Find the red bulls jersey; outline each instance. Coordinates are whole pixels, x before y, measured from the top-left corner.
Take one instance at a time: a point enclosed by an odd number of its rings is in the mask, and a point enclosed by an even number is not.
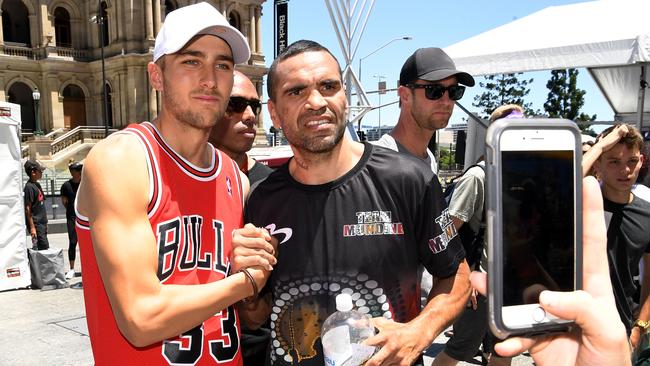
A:
[[[119,133],[136,136],[142,144],[147,158],[150,182],[148,216],[155,237],[158,256],[157,276],[162,284],[174,284],[191,285],[219,281],[228,275],[232,230],[243,225],[243,197],[238,166],[229,157],[215,149],[212,164],[207,169],[198,168],[187,161],[170,148],[152,124],[145,122],[137,125],[132,125]],[[134,347],[123,337],[118,328],[98,269],[90,234],[91,224],[85,216],[77,214],[77,226],[83,271],[84,296],[88,326],[95,361],[97,365],[116,364],[153,365],[242,365],[239,343],[239,323],[237,314],[232,306],[216,314],[199,326],[171,339],[141,348]]]

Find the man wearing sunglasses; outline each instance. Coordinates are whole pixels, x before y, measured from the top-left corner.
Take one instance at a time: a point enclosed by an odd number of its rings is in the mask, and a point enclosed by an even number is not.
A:
[[[393,150],[412,155],[424,161],[434,173],[438,174],[438,165],[432,152],[428,149],[428,145],[435,131],[446,127],[453,111],[454,102],[462,98],[466,86],[474,86],[475,82],[470,74],[457,70],[452,59],[440,48],[429,47],[416,50],[404,63],[401,70],[398,90],[400,111],[400,115],[397,124],[391,132],[382,136],[376,144]],[[423,271],[421,286],[422,304],[426,303],[426,298],[432,287],[432,277],[427,271]]]
[[[437,162],[428,147],[429,142],[435,131],[446,127],[454,107],[454,102],[462,98],[466,86],[474,86],[475,82],[470,74],[457,70],[451,58],[441,48],[422,48],[415,51],[405,62],[400,73],[400,84],[398,91],[401,111],[397,124],[391,132],[382,136],[377,144],[394,150],[411,154],[425,161],[434,173],[438,172]]]
[[[237,163],[239,167],[248,177],[251,185],[269,175],[273,170],[266,165],[258,163],[246,154],[252,147],[255,138],[259,115],[261,111],[261,103],[256,88],[247,76],[239,71],[235,70],[232,90],[225,114],[213,128],[210,137],[210,141],[215,147],[228,155]]]

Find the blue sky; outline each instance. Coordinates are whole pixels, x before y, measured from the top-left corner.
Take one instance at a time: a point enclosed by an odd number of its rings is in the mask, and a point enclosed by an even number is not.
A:
[[[372,76],[383,75],[389,88],[396,86],[401,66],[408,56],[421,47],[445,47],[550,6],[582,2],[577,0],[570,1],[554,0],[459,0],[451,1],[429,0],[376,0],[358,49],[353,65],[356,74],[358,70],[358,60],[392,39],[411,35],[412,40],[399,40],[363,60],[361,80],[366,91],[376,90],[378,78]],[[305,39],[314,40],[328,47],[343,64],[342,53],[324,1],[320,0],[290,0],[288,4],[288,32],[289,42]],[[586,90],[585,103],[582,111],[589,114],[597,114],[598,120],[612,120],[613,112],[585,69],[579,69],[578,87]],[[272,63],[274,42],[273,33],[273,0],[267,0],[263,6],[263,48],[267,67]],[[533,103],[533,108],[542,110],[548,91],[545,86],[551,71],[524,73],[523,77],[534,79],[528,101]],[[399,114],[396,104],[381,109],[381,125],[395,125]],[[472,105],[475,96],[483,91],[477,85],[484,78],[478,77],[476,87],[468,89],[461,102],[467,109],[476,110]],[[364,117],[364,125],[377,125],[379,114],[375,110]],[[381,96],[381,105],[397,100],[396,92]],[[459,123],[465,114],[457,108],[449,123]],[[271,126],[267,111],[264,116],[266,131]],[[371,103],[378,104],[377,94],[370,94]]]

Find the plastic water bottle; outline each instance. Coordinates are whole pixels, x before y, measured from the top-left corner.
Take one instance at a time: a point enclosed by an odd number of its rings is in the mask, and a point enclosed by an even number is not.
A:
[[[374,327],[371,322],[370,317],[357,311],[353,310],[351,294],[343,293],[336,296],[336,305],[337,311],[329,316],[323,324],[321,332],[321,337],[324,353],[326,366],[357,366],[361,365],[371,357],[376,351],[376,347],[361,344],[365,339],[372,337],[375,333]]]

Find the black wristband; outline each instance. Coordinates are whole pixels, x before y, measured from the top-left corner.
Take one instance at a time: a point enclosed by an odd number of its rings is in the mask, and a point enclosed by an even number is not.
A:
[[[256,299],[259,293],[257,284],[256,283],[253,277],[250,273],[246,268],[243,268],[239,270],[235,273],[244,273],[245,277],[247,277],[249,281],[250,281],[253,288],[253,295],[249,297],[242,299],[243,302],[246,303],[250,302]]]

